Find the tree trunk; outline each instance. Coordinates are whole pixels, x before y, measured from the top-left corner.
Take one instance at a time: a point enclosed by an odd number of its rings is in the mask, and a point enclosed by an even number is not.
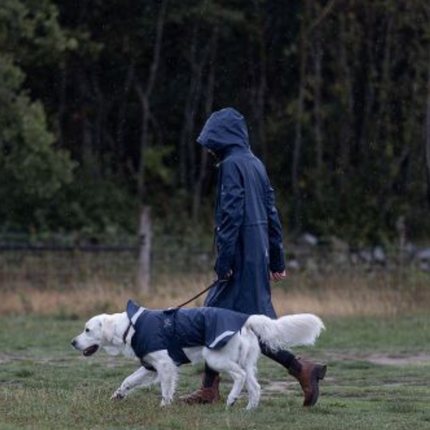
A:
[[[315,190],[318,203],[321,204],[323,198],[322,193],[323,195],[323,143],[322,120],[322,105],[321,101],[322,75],[322,59],[321,34],[318,28],[316,28],[312,52],[314,68],[314,105],[313,103],[314,111],[314,133],[316,148],[315,152],[316,160],[316,179]]]
[[[87,106],[84,100],[87,98],[93,99],[90,91],[84,71],[80,71],[77,77],[80,96],[80,107],[79,118],[81,122],[81,135],[82,149],[81,153],[83,165],[93,172],[98,171],[94,158],[92,131],[91,123],[88,117]]]
[[[382,63],[382,68],[380,82],[378,83],[379,91],[378,104],[380,107],[377,122],[377,127],[375,144],[377,145],[387,139],[391,140],[391,127],[389,114],[390,108],[390,93],[392,89],[390,74],[392,71],[391,59],[392,41],[392,35],[393,17],[388,15],[384,44],[384,51]]]
[[[161,4],[156,26],[156,31],[152,62],[150,66],[147,82],[145,88],[140,82],[137,76],[134,77],[135,84],[134,86],[140,101],[142,112],[142,118],[140,144],[140,153],[138,171],[138,192],[141,203],[140,230],[141,249],[140,253],[138,275],[138,282],[140,290],[147,293],[150,289],[150,273],[149,269],[150,261],[150,248],[151,239],[150,216],[149,208],[145,203],[146,198],[145,187],[145,151],[148,147],[149,133],[149,123],[151,118],[150,105],[150,100],[154,87],[158,69],[160,58],[164,26],[166,16],[168,0],[164,0]]]
[[[354,47],[347,47],[346,42],[349,30],[347,19],[345,12],[342,12],[340,16],[340,27],[341,31],[339,36],[340,42],[340,66],[342,73],[342,84],[344,92],[343,106],[345,110],[341,124],[340,137],[339,165],[344,172],[349,172],[351,156],[351,145],[353,133],[354,119],[354,98],[351,68],[349,64],[348,53],[348,48],[352,51],[352,55],[355,55]],[[340,191],[342,195],[345,187],[346,175],[341,175],[340,182]]]
[[[94,131],[93,132],[94,148],[96,163],[99,167],[99,175],[104,174],[103,169],[104,165],[103,160],[103,155],[107,152],[115,148],[106,148],[106,143],[103,138],[103,132],[106,116],[106,103],[104,95],[99,82],[99,78],[100,74],[94,68],[92,71],[92,84],[94,95],[96,109],[96,113],[93,126]]]
[[[266,165],[267,160],[266,125],[265,113],[266,107],[267,83],[267,60],[265,23],[264,11],[256,1],[254,5],[257,18],[254,29],[252,30],[253,34],[248,43],[248,53],[249,63],[254,65],[250,69],[250,101],[252,116],[252,125],[250,128],[250,142],[252,147],[259,152],[259,156]]]
[[[149,122],[150,115],[149,100],[148,94],[143,88],[143,87],[136,77],[135,82],[135,86],[136,92],[139,98],[141,106],[141,122],[140,145],[140,152],[138,172],[138,191],[140,199],[142,204],[144,204],[145,198],[145,152],[148,146]]]
[[[144,179],[145,168],[144,159],[144,154],[148,144],[150,113],[150,100],[154,87],[158,69],[161,52],[162,40],[166,15],[168,0],[164,0],[161,4],[157,21],[152,63],[151,64],[145,89],[136,76],[135,79],[135,88],[141,104],[142,114],[141,134],[140,143],[140,156],[138,172],[138,192],[143,205],[145,200]]]
[[[190,50],[190,64],[191,72],[190,83],[187,98],[184,109],[184,122],[182,130],[180,142],[181,152],[180,166],[181,178],[181,185],[186,188],[190,186],[194,183],[196,174],[196,153],[195,142],[193,135],[198,105],[201,97],[203,72],[208,60],[210,52],[210,44],[206,44],[202,52],[198,52],[198,45],[200,37],[197,24],[193,31],[193,39]]]
[[[367,144],[374,141],[374,115],[375,93],[375,77],[377,76],[376,63],[376,59],[374,53],[375,48],[374,43],[375,22],[372,7],[364,3],[365,17],[364,29],[368,31],[368,37],[364,40],[366,56],[365,57],[365,75],[364,106],[362,110],[362,115],[360,123],[357,129],[359,130],[356,141],[356,147],[355,160],[359,168],[368,161],[369,152],[367,149]]]
[[[430,203],[430,56],[429,54],[428,71],[427,97],[426,115],[425,128],[425,158],[426,166],[427,188],[427,197],[429,205]],[[430,11],[429,14],[430,17]],[[430,49],[429,52],[430,55]]]
[[[139,252],[138,275],[138,283],[139,291],[144,294],[149,294],[151,290],[150,285],[151,253],[152,231],[151,219],[149,206],[145,206],[141,206],[139,237]]]
[[[131,59],[127,69],[124,85],[124,90],[123,95],[118,111],[118,115],[116,131],[116,140],[117,152],[121,161],[126,152],[124,146],[124,138],[126,118],[127,108],[127,100],[129,91],[132,84],[133,79],[134,75],[134,63]]]
[[[201,199],[206,175],[208,160],[208,151],[201,149],[200,161],[198,177],[193,191],[192,214],[192,221],[195,226],[198,222],[201,206]],[[205,117],[208,117],[212,111],[215,80],[215,67],[217,51],[218,33],[218,28],[215,26],[211,39],[210,45],[211,49],[209,62],[210,66],[206,93],[205,110]]]
[[[300,169],[302,145],[302,123],[303,119],[306,79],[307,44],[305,27],[306,25],[306,18],[310,1],[307,1],[305,5],[305,10],[300,32],[300,48],[299,55],[300,59],[299,68],[299,86],[296,112],[295,135],[293,151],[292,170],[292,179],[293,209],[293,228],[296,234],[301,230],[301,201],[299,185],[300,179],[300,174],[299,169]]]
[[[261,149],[261,155],[263,162],[267,162],[267,153],[266,130],[265,123],[266,125],[266,114],[265,110],[266,104],[267,80],[267,64],[266,47],[264,29],[262,28],[259,35],[258,49],[259,61],[260,66],[259,71],[258,87],[257,91],[256,106],[257,111],[256,113],[258,128],[258,144]],[[260,25],[263,27],[263,24]]]
[[[61,64],[60,80],[59,89],[58,117],[58,134],[60,147],[64,147],[64,129],[63,131],[64,120],[68,107],[67,93],[68,79],[68,72],[67,67],[63,64]]]

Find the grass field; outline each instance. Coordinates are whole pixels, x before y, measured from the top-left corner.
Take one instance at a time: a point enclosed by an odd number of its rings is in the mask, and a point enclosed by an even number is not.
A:
[[[107,357],[103,351],[87,360],[71,349],[69,340],[82,330],[85,318],[58,316],[0,316],[0,429],[214,429],[316,429],[320,430],[353,429],[430,429],[430,315],[419,314],[408,316],[325,317],[326,330],[315,347],[296,351],[304,356],[328,362],[329,368],[326,378],[321,385],[321,396],[316,408],[303,409],[300,389],[297,384],[283,369],[264,358],[260,360],[259,378],[264,394],[259,408],[251,412],[244,411],[245,399],[241,399],[233,408],[226,410],[224,404],[189,407],[178,403],[168,408],[159,408],[160,393],[158,388],[137,391],[121,402],[111,402],[109,397],[125,377],[136,368],[137,363],[122,357]],[[198,386],[201,367],[184,366],[178,390],[179,395]],[[225,376],[221,391],[225,400],[231,382]]]

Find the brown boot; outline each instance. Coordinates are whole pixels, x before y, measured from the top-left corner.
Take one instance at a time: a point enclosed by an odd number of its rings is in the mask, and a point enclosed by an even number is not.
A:
[[[319,381],[325,378],[327,366],[322,364],[317,364],[307,361],[300,357],[298,357],[296,362],[300,363],[301,370],[300,371],[289,369],[289,374],[296,378],[299,382],[304,393],[304,401],[303,406],[312,406],[317,403],[319,395]]]
[[[196,404],[208,404],[217,402],[220,398],[219,391],[219,384],[220,380],[219,376],[215,376],[212,386],[206,387],[202,384],[201,388],[187,395],[181,396],[180,400],[186,403],[191,405]],[[204,381],[204,375],[203,378]]]

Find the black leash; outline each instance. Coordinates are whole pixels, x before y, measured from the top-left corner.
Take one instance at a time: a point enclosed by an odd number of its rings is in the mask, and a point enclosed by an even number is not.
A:
[[[220,282],[217,278],[213,283],[202,291],[190,299],[183,303],[182,303],[175,308],[176,309],[177,309],[181,308],[190,303],[196,299],[204,294]]]
[[[131,320],[126,330],[123,335],[123,343],[126,344],[126,339],[130,330],[130,329],[132,326]]]

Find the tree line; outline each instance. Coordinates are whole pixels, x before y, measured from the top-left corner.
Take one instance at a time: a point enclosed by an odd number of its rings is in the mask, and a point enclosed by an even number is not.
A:
[[[194,140],[211,111],[232,105],[247,117],[253,151],[264,161],[276,191],[277,201],[286,230],[291,233],[309,231],[319,235],[334,235],[356,242],[377,242],[393,240],[404,223],[411,238],[428,236],[430,193],[430,7],[427,0],[311,0],[293,1],[271,0],[202,0],[126,2],[115,0],[70,2],[63,0],[3,0],[0,5],[0,223],[2,231],[74,232],[91,237],[137,233],[140,208],[149,206],[162,231],[196,231],[200,225],[206,229],[211,224],[216,166]]]

